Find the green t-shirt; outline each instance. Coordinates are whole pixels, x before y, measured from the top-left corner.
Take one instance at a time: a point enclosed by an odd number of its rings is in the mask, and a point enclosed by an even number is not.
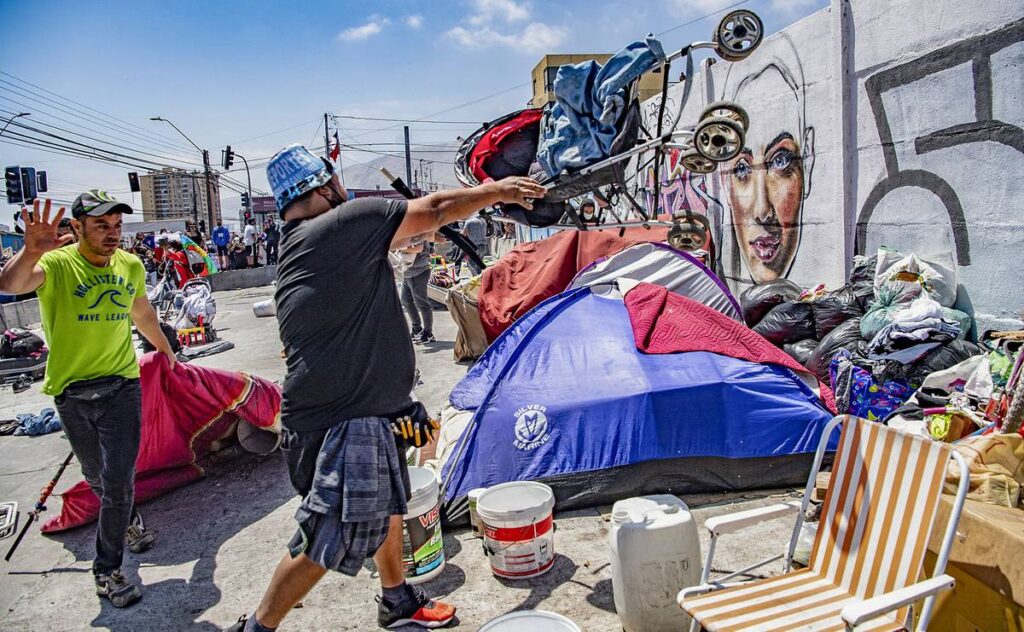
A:
[[[77,245],[73,244],[44,254],[38,265],[45,271],[45,282],[36,290],[40,301],[42,324],[50,351],[42,391],[50,395],[60,395],[69,383],[109,376],[139,378],[139,367],[131,336],[131,308],[136,296],[145,294],[145,269],[139,258],[120,249],[116,250],[107,267],[100,268],[92,265],[79,253]]]

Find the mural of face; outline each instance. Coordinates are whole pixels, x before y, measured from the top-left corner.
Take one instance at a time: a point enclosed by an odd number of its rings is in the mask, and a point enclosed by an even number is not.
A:
[[[798,86],[787,69],[774,63],[742,79],[732,99],[746,108],[752,121],[746,135],[746,144],[740,155],[725,165],[721,172],[727,193],[737,247],[751,279],[758,285],[787,276],[800,244],[802,205],[809,189],[810,163],[803,158],[813,154],[813,129],[805,128],[803,119],[802,86]],[[771,99],[759,102],[752,95],[776,95]]]

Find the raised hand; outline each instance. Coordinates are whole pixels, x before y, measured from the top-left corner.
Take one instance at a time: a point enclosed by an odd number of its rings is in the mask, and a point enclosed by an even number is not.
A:
[[[502,179],[497,183],[501,188],[501,202],[517,204],[527,209],[533,209],[533,200],[546,196],[546,189],[532,178],[518,176],[513,176]]]
[[[50,221],[51,199],[46,199],[40,216],[40,200],[36,199],[33,203],[33,208],[30,212],[26,207],[21,210],[25,223],[24,246],[25,250],[36,255],[40,255],[71,243],[74,239],[73,235],[58,236],[58,226],[65,212],[64,206],[60,208],[54,218]]]

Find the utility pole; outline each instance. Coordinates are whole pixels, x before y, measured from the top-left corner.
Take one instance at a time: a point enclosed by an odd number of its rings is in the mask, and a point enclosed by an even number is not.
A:
[[[198,208],[196,196],[195,174],[194,172],[189,175],[189,179],[191,183],[192,198],[193,214],[193,221],[198,228]]]
[[[412,178],[411,156],[410,145],[410,130],[407,124],[404,128],[405,152],[405,156],[407,177],[407,181],[410,186],[414,186]]]
[[[324,126],[325,140],[324,157],[330,161],[330,151],[329,132],[328,121],[329,113],[324,113]]]
[[[205,178],[206,194],[208,209],[208,217],[207,230],[210,231],[215,224],[215,213],[212,201],[212,194],[210,178],[210,165],[209,150],[202,149]],[[197,225],[195,230],[199,231],[199,226]]]

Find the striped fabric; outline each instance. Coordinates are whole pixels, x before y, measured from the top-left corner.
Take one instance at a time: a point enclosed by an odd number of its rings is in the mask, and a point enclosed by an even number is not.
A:
[[[845,630],[839,612],[849,603],[887,593],[918,581],[929,536],[936,513],[951,452],[949,445],[894,430],[881,424],[849,416],[845,422],[808,569],[686,599],[683,608],[711,632],[723,630]],[[889,618],[875,620],[857,630],[899,630],[907,616],[906,607]]]

